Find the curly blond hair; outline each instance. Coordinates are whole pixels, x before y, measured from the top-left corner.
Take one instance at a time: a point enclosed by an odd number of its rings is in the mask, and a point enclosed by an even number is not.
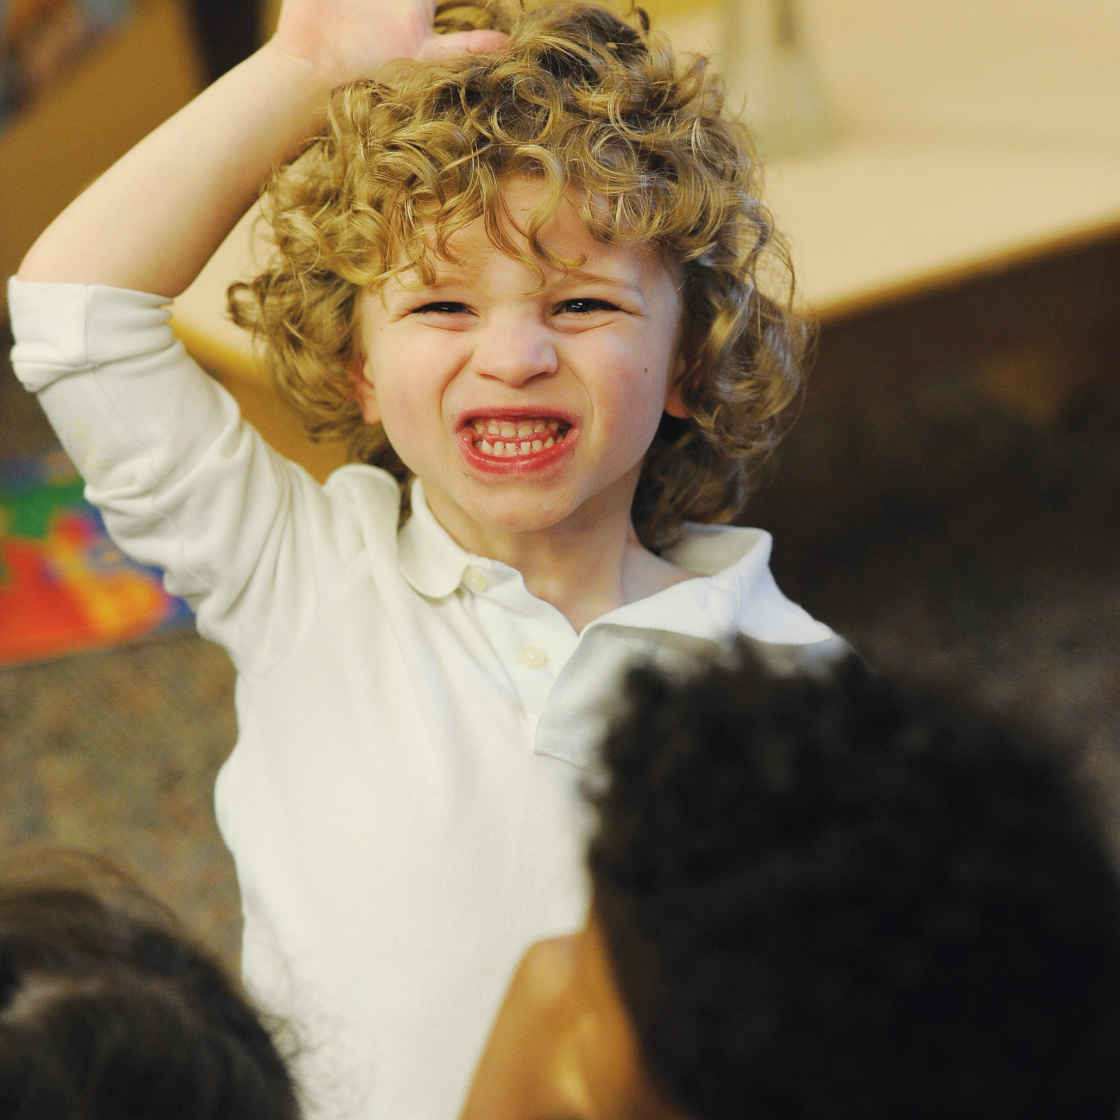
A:
[[[612,243],[653,243],[683,279],[682,394],[690,419],[664,418],[646,457],[632,509],[635,528],[644,544],[657,552],[678,539],[683,521],[726,522],[741,512],[757,467],[776,444],[800,395],[809,329],[793,310],[793,268],[768,212],[758,201],[758,167],[744,127],[724,112],[722,85],[702,56],[677,57],[639,8],[623,19],[594,4],[556,3],[521,11],[500,0],[440,4],[436,21],[441,30],[492,26],[510,35],[508,48],[494,55],[471,55],[438,63],[400,62],[372,81],[351,84],[333,94],[326,127],[266,188],[263,207],[278,249],[274,264],[251,282],[229,289],[234,320],[258,332],[280,391],[300,409],[310,435],[345,437],[355,458],[389,469],[402,483],[410,476],[381,430],[364,422],[349,377],[356,350],[356,296],[410,267],[430,279],[433,253],[446,256],[449,236],[479,218],[495,244],[513,256],[524,256],[507,235],[500,189],[504,176],[529,175],[542,179],[555,207],[573,188],[581,199],[580,213],[593,236]],[[527,231],[530,253],[559,265],[535,236],[551,214],[542,213]]]

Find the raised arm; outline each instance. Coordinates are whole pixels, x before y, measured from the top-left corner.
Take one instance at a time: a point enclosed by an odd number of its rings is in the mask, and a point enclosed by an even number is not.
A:
[[[31,247],[17,272],[23,280],[102,284],[174,297],[188,286],[250,203],[274,166],[290,155],[321,121],[331,88],[373,74],[382,63],[398,57],[432,57],[469,50],[481,51],[499,48],[503,36],[483,30],[436,37],[432,30],[435,3],[418,0],[285,0],[274,37],[139,143],[63,211]]]

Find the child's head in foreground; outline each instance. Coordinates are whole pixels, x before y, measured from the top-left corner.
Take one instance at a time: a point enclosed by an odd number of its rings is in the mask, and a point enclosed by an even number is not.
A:
[[[22,864],[0,867],[0,1113],[8,1120],[261,1120],[296,1120],[299,1110],[287,1068],[244,994],[219,963],[180,932],[170,916],[117,870],[77,853],[24,853]]]
[[[641,668],[629,678],[622,711],[605,740],[602,781],[590,791],[597,819],[588,850],[594,902],[589,921],[578,934],[533,945],[516,973],[474,1084],[466,1118],[526,1117],[542,1103],[583,1120],[728,1120],[741,1117],[824,1120],[1115,1118],[1120,1086],[1120,883],[1102,813],[1063,752],[957,699],[903,690],[869,674],[853,657],[830,675],[774,675],[744,641],[734,657],[701,668],[688,680]]]
[[[583,264],[586,246],[569,234],[574,217],[584,241],[655,264],[667,276],[674,301],[659,342],[672,390],[644,410],[634,401],[642,455],[632,518],[641,541],[655,551],[674,540],[683,520],[725,521],[740,512],[755,465],[773,445],[800,390],[805,332],[789,310],[793,281],[783,249],[758,198],[758,173],[744,131],[723,112],[721,87],[700,59],[677,59],[664,40],[648,33],[642,12],[622,19],[597,6],[564,3],[519,7],[495,2],[440,5],[437,27],[493,26],[511,35],[507,50],[440,63],[400,63],[374,81],[349,86],[334,95],[328,127],[274,183],[265,203],[279,248],[276,267],[232,295],[237,318],[259,330],[280,385],[301,408],[312,432],[345,435],[356,457],[389,468],[402,480],[426,467],[410,461],[407,434],[386,440],[388,409],[366,406],[371,308],[394,283],[430,291],[451,273],[461,281],[454,302],[471,302],[471,230],[524,266],[530,283],[549,285]],[[570,288],[564,318],[547,322],[562,345],[582,331],[595,290]],[[567,439],[566,416],[543,436]],[[473,327],[486,314],[469,307],[464,312]],[[433,318],[457,313],[443,306],[424,313]]]
[[[744,644],[734,663],[714,666],[682,683],[645,670],[631,676],[626,712],[605,743],[606,784],[596,797],[599,823],[589,853],[598,923],[615,980],[648,1067],[666,1098],[694,1117],[978,1117],[1114,1117],[1120,1097],[1120,885],[1102,815],[1058,749],[952,698],[911,694],[869,674],[853,657],[832,676],[773,676]]]

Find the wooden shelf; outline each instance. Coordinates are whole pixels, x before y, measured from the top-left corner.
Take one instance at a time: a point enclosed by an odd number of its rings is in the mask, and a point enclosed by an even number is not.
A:
[[[944,0],[935,4],[904,5],[882,0],[802,0],[802,19],[807,55],[818,76],[835,128],[831,142],[799,156],[778,156],[767,163],[766,198],[791,243],[804,299],[822,319],[842,315],[1109,235],[1120,229],[1120,71],[1114,47],[1120,39],[1120,7],[1109,0],[1016,0]],[[735,58],[719,58],[719,46],[729,40],[723,11],[712,5],[666,18],[675,43],[714,54],[737,96],[746,98],[746,118],[758,96],[750,77],[764,69],[740,47]],[[761,0],[727,0],[741,10]]]

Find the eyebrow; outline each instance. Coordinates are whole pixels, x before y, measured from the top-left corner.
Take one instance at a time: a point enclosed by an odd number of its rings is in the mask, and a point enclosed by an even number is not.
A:
[[[386,288],[395,280],[397,289],[404,293],[433,293],[448,288],[473,285],[477,278],[470,275],[469,265],[465,267],[452,265],[444,270],[438,269],[432,283],[424,283],[415,272],[411,273],[414,283],[405,282],[399,274],[391,279]],[[556,270],[555,279],[548,281],[544,286],[558,286],[570,283],[589,283],[624,289],[641,298],[646,297],[646,291],[639,282],[607,272],[600,272],[578,267]]]
[[[601,283],[616,287],[626,288],[637,294],[643,294],[644,290],[638,283],[611,274],[592,272],[578,268],[572,268],[562,272],[557,282],[561,283],[571,280],[578,282]]]

